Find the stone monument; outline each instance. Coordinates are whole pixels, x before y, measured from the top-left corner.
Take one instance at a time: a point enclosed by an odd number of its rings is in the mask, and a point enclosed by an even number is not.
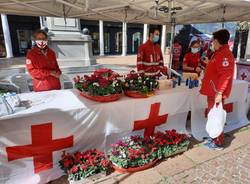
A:
[[[93,56],[92,49],[92,39],[90,35],[88,35],[88,31],[84,30],[85,34],[81,32],[80,20],[75,18],[66,18],[46,17],[41,17],[41,27],[43,28],[48,27],[49,42],[49,46],[55,51],[57,55],[58,61],[67,62],[81,62],[83,67],[84,66],[96,65],[96,60]]]

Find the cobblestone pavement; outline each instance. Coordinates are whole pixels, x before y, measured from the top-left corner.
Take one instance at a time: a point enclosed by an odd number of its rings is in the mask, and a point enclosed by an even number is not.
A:
[[[167,183],[172,184],[190,184],[230,184],[228,183],[237,184],[250,184],[250,143],[237,149],[233,151],[220,156],[216,158],[199,165],[180,173],[168,178],[167,178],[159,183],[163,184]]]

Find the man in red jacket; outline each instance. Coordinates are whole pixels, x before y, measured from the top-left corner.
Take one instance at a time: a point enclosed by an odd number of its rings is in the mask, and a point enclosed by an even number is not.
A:
[[[61,74],[54,51],[50,49],[47,45],[48,40],[48,36],[46,32],[42,30],[39,30],[34,33],[35,43],[36,41],[36,46],[27,53],[26,60],[26,66],[29,72],[33,79],[34,89],[35,92],[41,91],[56,90],[61,89],[60,81],[59,79]]]
[[[234,57],[229,48],[228,41],[230,37],[229,32],[225,29],[223,29],[213,33],[213,38],[212,45],[215,51],[215,52],[211,59],[208,63],[206,69],[200,93],[207,96],[208,108],[208,112],[215,104],[222,103],[224,104],[224,100],[229,97],[231,91],[233,79],[235,60],[234,62]],[[210,139],[205,145],[207,147],[213,149],[221,149],[224,141],[224,132],[220,136],[214,139]]]
[[[150,29],[149,34],[149,38],[146,43],[142,44],[139,48],[137,58],[137,69],[138,73],[142,73],[146,75],[147,76],[154,76],[159,77],[161,74],[162,73],[165,75],[167,75],[167,67],[164,67],[163,57],[161,49],[159,44],[158,44],[160,36],[160,33],[158,29]]]

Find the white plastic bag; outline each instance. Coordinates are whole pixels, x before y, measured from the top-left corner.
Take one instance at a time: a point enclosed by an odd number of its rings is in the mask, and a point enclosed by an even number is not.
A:
[[[210,137],[213,138],[217,138],[223,131],[226,120],[226,112],[223,108],[222,104],[221,102],[218,106],[215,104],[208,114],[208,117],[206,126],[206,130]]]

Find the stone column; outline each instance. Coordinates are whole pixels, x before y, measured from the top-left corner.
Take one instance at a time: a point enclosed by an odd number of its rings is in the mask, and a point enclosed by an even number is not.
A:
[[[13,53],[11,39],[10,35],[9,26],[7,18],[7,15],[5,14],[1,14],[2,27],[3,31],[4,38],[6,51],[6,57],[9,58],[13,57]]]
[[[172,68],[172,62],[173,56],[173,52],[174,48],[173,50],[174,43],[175,31],[175,25],[176,24],[172,23],[171,28],[171,34],[170,49],[170,57],[169,64],[169,68]]]
[[[58,17],[45,17],[43,25],[47,25],[49,31],[48,36],[49,34],[49,46],[54,50],[57,55],[58,62],[78,62],[85,66],[96,65],[96,60],[92,52],[92,39],[87,29],[81,32],[80,19],[72,18],[66,18],[66,19]]]
[[[250,28],[248,33],[247,45],[246,45],[246,52],[245,52],[245,57],[246,59],[250,59]],[[239,50],[241,50],[239,49]],[[239,52],[239,53],[241,53]],[[239,55],[241,55],[239,54]],[[240,44],[239,44],[240,45]]]
[[[147,41],[148,37],[148,24],[144,24],[143,37],[143,43],[145,43]]]
[[[122,33],[122,56],[126,56],[127,52],[127,23],[125,22],[123,22]]]
[[[165,54],[166,44],[166,25],[162,25],[162,29],[161,44],[161,49],[163,54]]]
[[[101,20],[99,20],[99,42],[100,52],[100,56],[104,56],[104,34],[103,25],[103,21]]]

